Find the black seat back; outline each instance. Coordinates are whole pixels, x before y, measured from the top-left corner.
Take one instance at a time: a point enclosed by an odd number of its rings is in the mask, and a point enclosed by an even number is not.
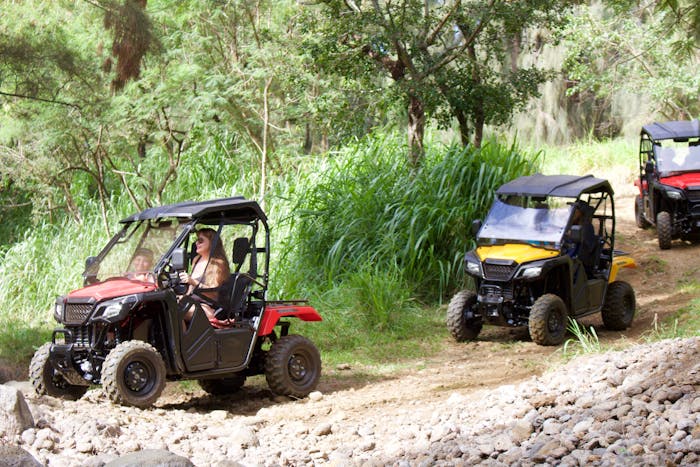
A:
[[[246,274],[240,273],[241,268],[247,257],[250,252],[250,242],[248,238],[244,237],[240,237],[235,239],[233,243],[232,262],[234,265],[234,271],[229,278],[218,290],[218,303],[220,307],[216,314],[216,318],[220,320],[233,319],[237,319],[244,313],[248,296],[252,286],[252,279]]]
[[[222,320],[239,318],[244,313],[248,296],[251,288],[252,282],[251,278],[244,274],[234,273],[229,278],[219,289],[218,298],[217,302],[220,306],[215,315],[217,319]]]
[[[240,271],[241,267],[250,251],[250,242],[248,238],[244,237],[239,237],[234,240],[233,244],[232,261],[235,266],[235,271],[238,272]]]

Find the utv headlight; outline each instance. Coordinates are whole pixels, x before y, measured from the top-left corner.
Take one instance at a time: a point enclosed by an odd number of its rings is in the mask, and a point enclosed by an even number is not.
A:
[[[470,261],[466,261],[466,272],[471,275],[476,276],[481,276],[481,268],[479,263]]]
[[[670,190],[666,190],[666,194],[669,199],[677,200],[681,200],[683,196],[681,192],[680,191]]]
[[[118,299],[110,300],[103,302],[99,307],[96,315],[106,320],[111,321],[123,314],[124,315],[130,311],[133,305],[137,300],[136,296],[131,295],[131,296],[122,297]]]
[[[121,301],[116,303],[112,303],[106,306],[102,313],[102,317],[108,319],[112,318],[119,315],[124,307]]]
[[[530,267],[523,269],[522,273],[520,275],[521,278],[535,278],[540,276],[542,271],[542,267],[541,266],[537,266],[535,267]]]
[[[64,305],[62,301],[56,301],[55,305],[54,310],[53,316],[56,321],[60,323],[62,319],[63,315],[63,313]]]

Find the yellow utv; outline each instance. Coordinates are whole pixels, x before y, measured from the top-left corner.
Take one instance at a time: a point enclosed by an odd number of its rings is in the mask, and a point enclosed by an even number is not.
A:
[[[475,220],[471,227],[476,239],[476,248],[465,255],[466,274],[474,279],[474,290],[461,290],[450,300],[446,319],[448,330],[457,341],[475,340],[484,324],[514,327],[527,326],[532,340],[539,345],[560,345],[566,337],[568,318],[577,319],[600,311],[605,328],[612,330],[623,330],[629,327],[634,317],[636,305],[634,290],[627,282],[616,280],[620,268],[636,267],[634,260],[625,253],[615,250],[615,220],[613,190],[608,181],[588,175],[584,176],[535,174],[518,178],[497,189],[493,204],[485,220]]]

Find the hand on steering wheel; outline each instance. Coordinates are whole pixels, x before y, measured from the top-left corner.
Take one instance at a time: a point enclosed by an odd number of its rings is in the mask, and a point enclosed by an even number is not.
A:
[[[159,272],[157,279],[157,283],[160,288],[172,287],[178,285],[177,282],[178,277],[177,272],[172,265],[168,264]]]
[[[180,282],[189,285],[193,285],[191,276],[185,271],[182,271],[178,273],[178,274]]]

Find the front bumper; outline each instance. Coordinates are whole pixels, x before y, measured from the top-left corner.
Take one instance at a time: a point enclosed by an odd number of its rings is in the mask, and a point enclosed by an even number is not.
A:
[[[54,331],[53,343],[50,349],[49,356],[49,361],[55,370],[71,385],[84,386],[90,385],[91,381],[87,380],[83,375],[82,370],[78,367],[76,362],[80,360],[85,360],[81,356],[87,352],[77,349],[74,344],[55,344],[56,331]],[[65,330],[57,330],[60,332]]]

